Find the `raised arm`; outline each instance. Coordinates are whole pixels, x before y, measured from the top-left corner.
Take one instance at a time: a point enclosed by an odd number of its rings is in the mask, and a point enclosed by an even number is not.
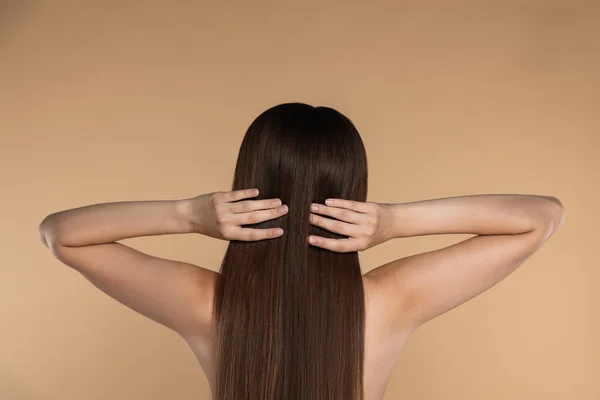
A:
[[[558,198],[547,196],[504,194],[481,195],[461,196],[387,205],[394,238],[451,233],[463,234],[468,233],[478,235],[444,248],[409,256],[390,262],[372,270],[365,274],[365,280],[371,289],[370,293],[386,308],[382,311],[389,317],[388,326],[394,331],[411,330],[475,297],[498,283],[514,271],[549,239],[562,224],[565,218],[565,210]]]
[[[194,198],[179,200],[129,201],[95,204],[54,213],[45,217],[38,227],[40,239],[58,260],[76,270],[95,286],[114,299],[133,310],[175,331],[185,338],[210,335],[212,326],[212,304],[215,284],[219,273],[190,263],[152,256],[118,242],[122,239],[142,236],[195,233],[226,240],[260,240],[278,238],[277,228],[261,229],[241,228],[245,225],[281,217],[287,211],[281,209],[281,199],[240,200],[257,196],[250,190],[205,193]]]

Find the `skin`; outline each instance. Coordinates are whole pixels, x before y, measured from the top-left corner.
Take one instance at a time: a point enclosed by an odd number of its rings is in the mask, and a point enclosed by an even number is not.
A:
[[[253,200],[242,200],[258,195],[250,190],[208,193],[189,199],[169,201],[134,201],[97,204],[64,211],[48,215],[39,226],[40,239],[58,260],[79,272],[98,288],[122,304],[186,337],[209,334],[211,326],[210,300],[217,272],[193,264],[151,256],[118,242],[126,238],[155,235],[197,233],[224,240],[269,240],[281,235],[277,229],[249,229],[240,226],[276,218],[288,212],[279,199]]]
[[[312,224],[349,237],[345,239],[316,238],[312,245],[340,252],[365,250],[392,238],[439,233],[474,233],[479,235],[445,248],[402,258],[373,269],[363,276],[366,297],[365,394],[367,400],[381,399],[394,365],[407,338],[417,327],[478,295],[505,278],[546,242],[564,222],[565,210],[557,199],[545,196],[491,195],[479,197],[457,198],[401,204],[384,204],[334,199],[330,205],[319,204],[310,216]],[[178,333],[192,347],[212,386],[213,376],[211,352],[214,326],[211,316],[214,286],[220,274],[193,264],[151,256],[117,242],[126,238],[154,235],[196,233],[223,240],[270,240],[283,235],[276,229],[250,229],[241,226],[278,218],[288,212],[279,199],[248,200],[258,195],[257,189],[210,193],[184,200],[136,201],[97,204],[49,214],[39,225],[40,240],[57,259],[79,272],[95,286],[122,304]],[[317,214],[327,215],[337,219],[324,218]]]

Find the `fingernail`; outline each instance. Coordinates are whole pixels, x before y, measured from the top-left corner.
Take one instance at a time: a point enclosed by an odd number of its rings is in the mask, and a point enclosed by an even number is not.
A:
[[[281,213],[284,213],[288,211],[288,209],[287,205],[285,205],[281,207],[280,210]]]
[[[318,211],[318,207],[319,209],[318,205],[314,204],[311,205],[311,210],[314,211]]]
[[[313,244],[315,243],[315,239],[311,236],[309,236],[309,241],[312,245]]]
[[[276,235],[280,236],[281,235],[282,235],[284,231],[282,231],[284,230],[280,228],[276,230]]]
[[[333,200],[329,199],[326,199],[325,203],[328,205],[329,205],[333,204]]]

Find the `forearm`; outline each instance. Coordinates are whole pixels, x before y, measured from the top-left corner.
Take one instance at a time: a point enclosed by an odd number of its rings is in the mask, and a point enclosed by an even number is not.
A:
[[[404,237],[439,234],[460,234],[464,233],[482,235],[518,234],[538,229],[552,229],[552,225],[561,224],[564,211],[562,205],[558,199],[548,196],[508,194],[482,194],[478,195],[461,196],[426,200],[408,203],[392,204],[392,213],[394,221],[394,237]]]
[[[49,241],[62,246],[85,246],[95,244],[109,243],[132,237],[169,234],[191,233],[191,226],[184,213],[181,200],[159,200],[157,201],[133,201],[96,204],[58,212],[48,215],[39,226],[40,237],[47,246]]]

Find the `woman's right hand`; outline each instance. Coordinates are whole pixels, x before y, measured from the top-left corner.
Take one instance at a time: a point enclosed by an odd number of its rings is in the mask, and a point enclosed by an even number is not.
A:
[[[361,202],[343,199],[327,199],[332,202],[327,205],[313,203],[311,206],[310,223],[332,232],[349,237],[345,239],[333,239],[313,235],[309,236],[309,243],[315,246],[341,253],[357,251],[363,251],[393,238],[394,222],[392,210],[393,204],[370,202]],[[337,220],[326,218],[316,214],[326,215],[337,219]],[[314,243],[310,241],[314,237]]]

